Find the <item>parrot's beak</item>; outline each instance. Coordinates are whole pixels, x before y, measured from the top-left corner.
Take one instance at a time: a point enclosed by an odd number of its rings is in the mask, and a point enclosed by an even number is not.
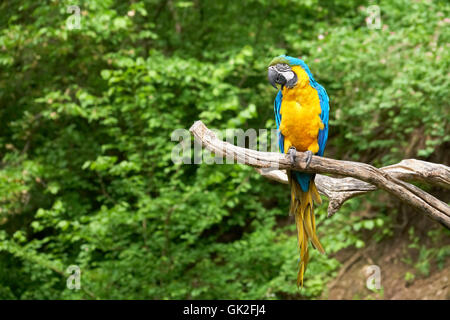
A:
[[[268,68],[268,78],[269,82],[274,88],[278,89],[276,85],[279,84],[281,85],[281,89],[282,91],[285,85],[286,85],[287,81],[284,75],[276,70],[274,66],[272,66]]]
[[[268,80],[271,85],[276,89],[278,89],[276,85],[277,83],[276,81],[278,76],[278,72],[272,67],[269,67],[268,70]]]

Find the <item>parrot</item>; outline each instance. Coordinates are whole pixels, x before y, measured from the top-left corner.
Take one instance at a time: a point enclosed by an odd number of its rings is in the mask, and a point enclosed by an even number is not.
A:
[[[278,143],[280,152],[288,155],[291,162],[295,163],[296,151],[306,152],[306,167],[308,167],[313,155],[323,156],[328,137],[329,105],[329,98],[326,91],[314,78],[309,68],[303,60],[284,55],[273,58],[268,67],[268,79],[270,84],[278,90],[277,85],[281,86],[276,96],[274,103],[275,118],[278,135]],[[316,227],[313,203],[321,204],[321,199],[315,183],[315,174],[301,172],[288,169],[287,174],[291,191],[289,215],[294,216],[296,224],[298,247],[300,257],[298,261],[297,287],[303,287],[303,281],[309,259],[308,242],[323,255],[325,252],[316,234]]]

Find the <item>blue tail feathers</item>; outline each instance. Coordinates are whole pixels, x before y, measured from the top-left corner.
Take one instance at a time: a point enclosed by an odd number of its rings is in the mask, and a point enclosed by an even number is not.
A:
[[[292,171],[301,188],[303,192],[307,192],[309,189],[309,185],[311,180],[313,176],[313,174],[299,172],[297,171]]]

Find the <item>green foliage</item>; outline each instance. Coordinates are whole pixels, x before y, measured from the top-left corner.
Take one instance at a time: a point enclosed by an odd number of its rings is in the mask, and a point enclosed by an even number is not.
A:
[[[449,234],[449,230],[440,229],[432,230],[427,233],[428,238],[431,240],[431,247],[423,243],[420,238],[415,232],[412,226],[408,231],[410,242],[407,248],[413,249],[417,253],[416,257],[409,255],[402,260],[404,262],[414,267],[421,276],[429,276],[432,262],[435,261],[438,269],[442,270],[444,266],[445,260],[450,254],[450,245],[441,245]],[[414,275],[405,275],[405,280],[410,281],[414,280]]]
[[[406,272],[404,276],[405,281],[409,284],[410,284],[415,280],[415,276],[414,274],[410,272]]]
[[[73,2],[60,0],[34,1],[5,1],[0,4],[0,144],[0,299],[202,299],[233,298],[246,299],[315,298],[321,295],[340,264],[329,255],[350,246],[363,247],[362,230],[379,230],[379,240],[390,235],[390,214],[381,207],[377,218],[362,220],[356,213],[369,198],[351,200],[331,219],[325,219],[326,204],[317,209],[319,235],[328,255],[312,254],[303,290],[295,288],[297,254],[294,222],[287,217],[289,194],[287,187],[267,181],[247,166],[173,164],[171,134],[175,129],[188,128],[198,118],[214,128],[273,128],[273,89],[266,82],[266,67],[274,56],[284,53],[302,57],[331,96],[330,136],[327,155],[345,159],[363,159],[381,166],[409,156],[425,158],[435,153],[443,143],[448,143],[449,60],[448,4],[444,2],[380,1],[383,29],[368,30],[362,1],[176,1],[137,1],[98,0],[78,1],[81,11],[81,29],[67,29],[67,8]],[[67,267],[74,264],[82,268],[81,291],[66,289]],[[448,251],[432,253],[442,262]]]

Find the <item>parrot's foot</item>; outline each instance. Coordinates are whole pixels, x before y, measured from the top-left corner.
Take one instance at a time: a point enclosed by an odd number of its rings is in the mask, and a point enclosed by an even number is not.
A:
[[[306,160],[306,164],[305,168],[309,168],[308,167],[311,161],[313,153],[311,153],[313,152],[309,150],[305,152],[307,156]]]
[[[291,165],[294,165],[296,161],[296,152],[297,152],[295,147],[293,146],[292,146],[288,149],[288,153],[291,163]]]

